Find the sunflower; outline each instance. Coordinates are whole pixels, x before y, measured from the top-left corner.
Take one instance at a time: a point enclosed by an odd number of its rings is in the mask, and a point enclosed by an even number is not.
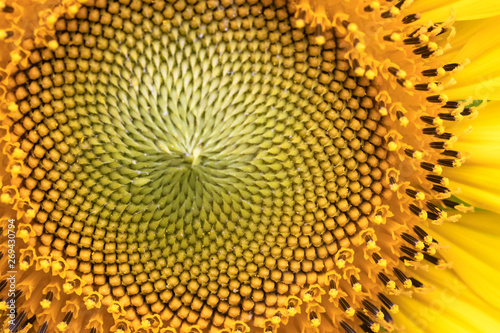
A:
[[[500,330],[498,241],[500,126],[496,112],[500,107],[500,64],[498,58],[500,4],[495,1],[443,1],[203,0],[10,0],[0,2],[0,151],[0,228],[0,311],[3,332],[190,332],[348,332],[494,332]]]

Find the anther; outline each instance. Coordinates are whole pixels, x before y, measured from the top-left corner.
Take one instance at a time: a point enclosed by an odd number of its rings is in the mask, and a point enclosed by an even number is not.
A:
[[[0,40],[5,40],[13,36],[14,35],[13,31],[7,30],[0,30]]]
[[[367,299],[363,299],[362,302],[363,306],[371,313],[375,316],[381,319],[383,319],[384,316],[383,313],[381,313],[380,309],[379,309]]]
[[[423,253],[424,259],[429,262],[435,265],[439,265],[441,262],[442,261],[438,258],[434,256],[430,255],[426,253]]]
[[[390,12],[392,11],[385,11],[387,12],[383,12],[381,15],[381,17],[386,19],[389,18],[393,17],[392,13]]]
[[[407,126],[409,122],[408,118],[404,115],[404,113],[398,110],[396,113],[396,115],[399,121],[401,126],[405,127]]]
[[[38,331],[37,333],[46,333],[47,331],[48,326],[48,322],[46,320],[41,326]]]
[[[413,150],[413,149],[406,148],[404,151],[406,155],[410,157],[418,160],[422,158],[422,152]]]
[[[402,20],[402,22],[405,24],[409,24],[416,21],[420,19],[421,15],[418,13],[414,13],[416,14],[412,14],[405,16]]]
[[[421,162],[420,165],[421,168],[425,170],[439,174],[443,171],[442,170],[441,166],[432,164],[433,163],[425,162]]]
[[[3,290],[7,284],[7,280],[4,280],[0,282],[0,292],[3,291]]]
[[[338,292],[337,287],[335,281],[331,280],[330,279],[329,286],[329,295],[334,298],[338,295]]]
[[[428,174],[427,176],[426,174],[426,179],[436,184],[446,186],[450,183],[449,182],[448,178],[441,176],[432,174]]]
[[[383,38],[385,41],[394,42],[400,41],[401,37],[398,33],[392,33],[389,35],[385,35]]]
[[[456,137],[452,133],[444,132],[442,133],[438,133],[434,135],[437,138],[445,140],[449,140],[456,141]],[[441,128],[442,130],[442,127]]]
[[[373,254],[372,252],[372,257],[376,264],[382,267],[386,267],[387,265],[387,261],[381,257],[379,253],[374,252]]]
[[[396,178],[395,179],[392,175],[389,179],[389,185],[391,190],[393,191],[397,191],[398,188],[398,184]]]
[[[409,207],[410,211],[421,219],[424,220],[427,218],[427,212],[424,210],[423,210],[417,206],[413,204],[410,204]]]
[[[388,323],[392,323],[393,322],[393,318],[392,317],[387,310],[383,307],[381,307],[381,310],[383,314],[383,320]]]
[[[349,325],[344,321],[340,321],[339,323],[341,327],[345,330],[346,333],[356,333],[356,331]]]
[[[412,277],[410,277],[410,279],[412,283],[412,284],[415,288],[419,289],[424,287],[424,284],[422,283],[418,280]]]
[[[397,268],[393,268],[393,270],[395,274],[401,282],[405,288],[411,288],[412,284],[411,280],[400,270]]]
[[[318,327],[320,325],[320,321],[315,311],[311,311],[310,315],[309,313],[309,318],[313,327]]]
[[[432,83],[418,84],[417,84],[414,86],[416,90],[423,91],[434,91],[438,90],[439,87],[443,85],[442,84],[441,82],[430,82]]]
[[[420,227],[418,226],[414,226],[413,229],[413,231],[417,234],[419,238],[428,244],[432,242],[433,242],[433,238],[425,231]],[[445,201],[444,199],[443,201]]]
[[[389,310],[390,311],[394,313],[398,311],[398,306],[392,302],[389,298],[382,293],[378,293],[377,295],[379,299]]]
[[[71,311],[67,313],[63,319],[63,322],[67,324],[69,324],[73,316],[73,312]]]
[[[355,311],[343,297],[340,297],[339,300],[339,304],[342,310],[349,316],[353,316],[355,312]]]
[[[419,44],[423,42],[422,37],[427,35],[419,35],[419,36],[407,38],[403,40],[404,44],[409,45],[415,45]]]
[[[378,332],[379,328],[380,330],[380,326],[379,324],[374,322],[373,320],[363,313],[359,312],[356,313],[359,319],[373,332]]]
[[[458,167],[462,165],[462,163],[460,160],[452,159],[438,159],[437,162],[440,165],[447,167]]]
[[[404,79],[397,79],[397,83],[401,86],[405,88],[408,88],[409,89],[413,87],[413,83],[412,85],[411,81]]]
[[[447,101],[445,105],[441,106],[441,108],[454,109],[455,109],[461,106],[460,102],[454,101]]]
[[[411,188],[407,188],[405,191],[406,194],[410,197],[417,200],[423,200],[425,199],[425,195],[423,192],[419,191],[416,190]]]
[[[4,4],[2,9],[1,7],[1,10],[2,12],[7,13],[9,14],[14,12],[14,7],[12,7],[8,5]]]
[[[350,280],[352,288],[353,286],[354,291],[359,292],[362,290],[362,286],[361,285],[357,279],[354,275],[351,275]]]
[[[18,329],[22,322],[26,316],[26,312],[25,311],[21,311],[23,312],[18,313],[14,321],[9,327],[10,332],[17,332]]]
[[[443,150],[445,151],[441,152],[441,155],[450,156],[458,159],[462,159],[463,157],[462,153],[458,151],[452,150]]]
[[[370,249],[375,248],[376,244],[372,237],[370,235],[366,235],[368,236],[365,236],[365,242],[368,249]]]
[[[404,4],[406,0],[402,0],[396,4],[395,7],[399,9],[400,11],[402,8],[402,7]]]
[[[430,142],[429,145],[431,148],[441,150],[445,149],[448,145],[448,143],[444,141],[440,141],[438,142]]]
[[[456,121],[462,118],[458,116],[448,113],[441,113],[437,115],[439,116],[438,117],[443,120],[448,121]]]
[[[441,94],[439,95],[435,95],[427,97],[427,101],[434,103],[446,103],[448,99],[446,95]]]
[[[445,71],[452,71],[457,68],[461,66],[461,64],[457,63],[451,63],[453,64],[448,64],[444,66],[443,67]]]
[[[439,127],[431,127],[423,128],[422,130],[423,134],[428,135],[439,135],[440,132],[442,134],[444,131],[443,127],[437,126]]]
[[[440,68],[436,69],[430,69],[422,71],[422,75],[428,77],[434,77],[440,75],[440,71],[444,72],[444,70]]]
[[[431,202],[427,202],[426,205],[428,209],[432,212],[436,214],[440,217],[447,214],[444,211],[432,203]],[[450,190],[446,188],[447,192],[448,191]],[[434,185],[437,186],[439,185]]]
[[[322,30],[321,24],[317,24],[316,27],[316,32],[315,41],[318,45],[322,45],[325,44],[326,40]]]
[[[306,11],[302,10],[300,10],[296,18],[296,19],[295,23],[296,27],[300,29],[305,27],[305,23]]]
[[[431,55],[434,51],[430,49],[429,45],[427,45],[414,49],[413,52],[416,55],[420,55],[425,58]]]
[[[423,254],[411,248],[404,245],[403,244],[400,248],[400,250],[411,258],[413,259],[411,260],[421,261],[423,258]]]
[[[383,284],[389,289],[392,290],[396,289],[396,287],[395,282],[389,279],[384,273],[380,272],[379,274],[378,272],[378,277]]]
[[[403,240],[414,246],[418,249],[420,250],[424,248],[425,246],[425,244],[421,241],[412,236],[407,233],[402,233],[401,236]]]
[[[425,123],[431,125],[438,126],[436,125],[441,125],[438,118],[433,117],[429,116],[421,116],[420,119]]]
[[[361,66],[358,60],[357,59],[353,59],[353,65],[354,71],[356,76],[360,77],[364,75],[365,71]]]

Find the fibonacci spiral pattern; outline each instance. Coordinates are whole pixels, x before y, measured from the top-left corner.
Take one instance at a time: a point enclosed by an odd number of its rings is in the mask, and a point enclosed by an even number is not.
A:
[[[441,267],[446,265],[435,254],[440,245],[414,221],[427,219],[440,223],[449,217],[440,204],[465,210],[449,198],[448,180],[440,175],[442,168],[460,166],[463,156],[449,149],[455,138],[444,130],[443,121],[453,121],[475,112],[464,103],[448,101],[445,95],[427,95],[443,88],[440,82],[413,84],[402,69],[381,65],[395,81],[385,87],[372,64],[355,56],[366,48],[355,25],[344,20],[335,28],[320,22],[306,2],[260,0],[184,1],[99,0],[70,6],[66,13],[48,21],[56,33],[44,43],[28,38],[22,44],[29,54],[10,74],[7,97],[10,111],[8,127],[14,143],[10,146],[12,187],[3,193],[2,202],[14,204],[16,194],[25,201],[15,202],[32,222],[21,227],[29,245],[20,258],[23,271],[50,270],[65,283],[47,282],[45,289],[16,295],[26,299],[26,307],[49,309],[56,300],[64,304],[63,311],[50,320],[32,321],[40,333],[54,326],[61,331],[76,329],[69,324],[81,312],[90,332],[167,331],[172,330],[245,332],[259,328],[268,333],[289,322],[310,331],[340,329],[353,333],[352,320],[365,331],[393,330],[391,313],[398,309],[389,297],[408,289],[425,290],[424,284],[405,272],[405,266],[420,267],[423,259]],[[403,44],[417,46],[413,56],[425,58],[442,51],[431,39],[449,30],[449,21],[408,34]],[[386,97],[390,89],[425,91],[430,112],[419,119]],[[458,63],[424,70],[420,77],[435,77],[462,67]],[[412,131],[432,138],[404,137],[394,129],[409,126]],[[397,16],[405,1],[382,13],[383,20]],[[410,164],[416,170],[412,176],[398,177]],[[388,44],[400,41],[399,34],[382,37]],[[418,17],[410,14],[402,23],[412,24]],[[102,306],[108,310],[94,316],[91,311]],[[84,299],[85,308],[78,304],[76,295]],[[373,3],[364,12],[379,10]]]

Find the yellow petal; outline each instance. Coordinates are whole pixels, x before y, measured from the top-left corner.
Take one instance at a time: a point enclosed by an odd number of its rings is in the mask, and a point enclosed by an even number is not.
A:
[[[478,117],[471,121],[465,121],[460,127],[465,128],[472,125],[472,131],[469,133],[460,137],[460,139],[452,148],[466,154],[466,161],[462,167],[455,169],[446,170],[446,175],[450,180],[450,184],[451,188],[459,188],[462,190],[456,195],[461,199],[477,207],[494,211],[500,213],[500,194],[498,190],[500,187],[500,102],[491,102],[483,109],[479,113]]]
[[[443,271],[432,269],[426,274],[427,278],[421,278],[422,282],[431,284],[435,286],[435,290],[425,294],[417,293],[411,298],[402,296],[395,299],[400,306],[401,312],[395,315],[395,320],[399,328],[398,332],[424,333],[441,333],[445,332],[462,333],[500,332],[500,313],[471,293],[468,289],[451,270]]]
[[[498,224],[500,219],[500,215],[492,212],[484,211],[465,214],[459,222],[455,224],[450,224],[443,227],[435,226],[431,226],[434,232],[435,238],[442,244],[450,245],[439,253],[448,261],[453,263],[453,270],[462,281],[474,292],[487,303],[492,307],[500,311],[500,290],[498,287],[498,281],[500,281],[500,258],[497,254],[497,249],[500,242],[500,234]]]
[[[477,99],[483,99],[496,100],[500,99],[500,47],[500,34],[492,33],[500,30],[500,21],[498,17],[494,17],[487,20],[466,22],[457,25],[459,39],[452,41],[453,46],[461,51],[456,53],[446,55],[442,58],[447,58],[449,62],[462,62],[468,58],[471,62],[463,71],[457,73],[454,77],[458,83],[451,88],[446,90],[446,95],[452,99],[462,99],[472,96]]]
[[[493,0],[488,1],[480,0],[465,0],[443,1],[424,0],[426,1],[416,1],[409,9],[416,12],[422,13],[422,21],[430,20],[437,22],[443,22],[449,17],[452,9],[456,12],[457,20],[473,20],[495,16],[500,14],[500,2]]]

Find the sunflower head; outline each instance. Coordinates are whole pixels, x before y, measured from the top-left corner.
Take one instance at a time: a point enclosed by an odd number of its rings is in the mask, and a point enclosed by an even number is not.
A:
[[[37,12],[22,3],[0,3],[1,15],[9,23],[0,26],[1,66],[1,144],[2,152],[1,194],[3,237],[8,237],[7,220],[15,216],[19,267],[15,292],[0,303],[4,310],[13,299],[18,304],[17,321],[5,329],[71,332],[236,332],[292,330],[318,332],[333,330],[377,332],[395,330],[391,314],[399,312],[396,297],[430,289],[414,276],[431,264],[444,269],[447,265],[437,252],[442,247],[426,230],[426,225],[457,221],[458,216],[445,207],[463,211],[470,209],[453,199],[445,169],[462,166],[465,156],[452,148],[457,139],[449,124],[474,116],[482,105],[470,106],[472,100],[452,101],[443,92],[454,83],[451,75],[468,63],[442,63],[439,59],[450,47],[448,41],[454,36],[453,17],[441,23],[419,24],[419,15],[406,10],[410,2],[355,4],[319,1],[249,0],[193,1],[101,0],[81,2],[41,3]]]

